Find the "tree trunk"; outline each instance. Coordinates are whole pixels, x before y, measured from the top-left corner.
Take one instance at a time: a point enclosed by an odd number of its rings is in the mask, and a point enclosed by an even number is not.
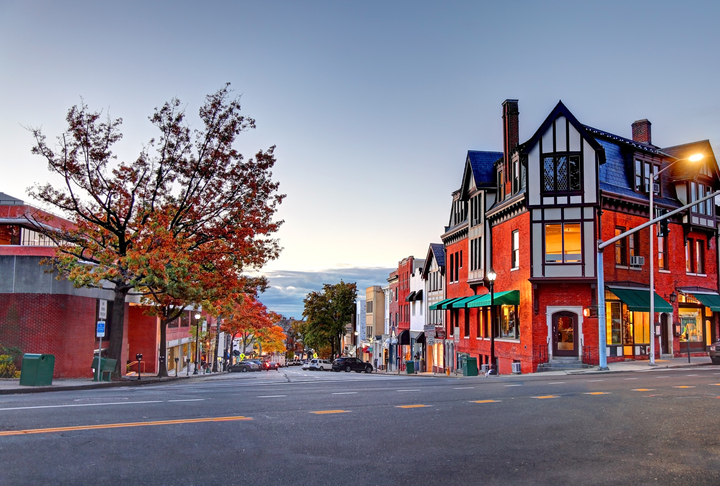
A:
[[[157,377],[161,378],[168,377],[167,364],[167,341],[166,339],[168,320],[160,319],[160,341],[158,371]]]
[[[218,359],[219,345],[220,323],[221,318],[218,316],[216,320],[216,340],[214,358],[212,370],[214,372],[218,372]]]
[[[120,378],[123,364],[122,361],[122,352],[124,328],[125,299],[130,289],[116,286],[114,292],[112,320],[112,324],[110,328],[109,345],[109,358],[117,360],[115,370],[112,374],[112,378]]]

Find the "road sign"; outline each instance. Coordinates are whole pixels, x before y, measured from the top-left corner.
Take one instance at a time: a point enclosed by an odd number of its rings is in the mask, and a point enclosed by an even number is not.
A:
[[[313,356],[313,358],[317,359],[318,356],[317,353],[314,353]]]
[[[96,337],[104,337],[105,335],[105,321],[99,321],[97,322],[96,333]]]
[[[106,300],[100,299],[99,301],[98,318],[102,320],[106,319],[107,317],[107,302]]]
[[[240,357],[240,360],[244,360],[245,356],[244,352],[243,354],[242,352],[239,357]]]

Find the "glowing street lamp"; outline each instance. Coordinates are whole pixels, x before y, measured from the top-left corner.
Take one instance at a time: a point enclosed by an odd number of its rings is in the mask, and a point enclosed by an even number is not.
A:
[[[196,312],[195,316],[196,322],[196,342],[195,363],[195,367],[193,373],[195,375],[199,374],[198,370],[199,356],[199,329],[201,314]]]
[[[490,323],[490,355],[489,374],[497,374],[497,370],[494,369],[495,357],[495,342],[494,338],[495,330],[495,317],[494,294],[494,282],[498,275],[491,269],[487,272],[487,278],[489,282],[490,293],[491,297],[491,308],[490,312],[491,316]]]
[[[655,334],[654,303],[655,290],[654,281],[654,265],[655,261],[654,248],[654,241],[657,236],[655,225],[651,225],[649,229],[650,233],[649,253],[650,263],[649,267],[650,273],[649,281],[650,291],[649,318],[649,322],[651,330],[650,347],[650,355],[649,366],[655,366]],[[685,160],[692,162],[697,162],[703,159],[703,154],[698,153],[686,158],[680,158],[671,163],[650,177],[650,187],[648,188],[649,196],[649,220],[655,219],[654,208],[654,184],[660,174],[679,162]]]

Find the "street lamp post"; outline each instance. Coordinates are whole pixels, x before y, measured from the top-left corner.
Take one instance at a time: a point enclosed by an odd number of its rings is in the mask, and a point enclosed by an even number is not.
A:
[[[358,331],[354,331],[355,340],[356,352],[356,359],[358,356],[359,338],[359,333]]]
[[[195,365],[193,373],[195,375],[200,374],[198,373],[199,353],[199,330],[201,314],[196,312],[195,316],[196,320],[196,342],[195,361]]]
[[[495,330],[495,318],[494,295],[494,282],[497,277],[497,275],[492,269],[487,272],[487,277],[489,284],[491,299],[491,307],[490,312],[491,316],[490,323],[490,359],[489,374],[493,375],[493,374],[497,375],[497,371],[494,366],[495,360],[495,342],[494,338]]]
[[[654,250],[654,241],[657,236],[655,225],[651,225],[649,229],[650,234],[649,247],[649,254],[650,262],[649,267],[650,275],[649,279],[650,293],[649,316],[649,321],[651,333],[650,342],[650,355],[649,366],[655,366],[655,333],[654,302],[655,291],[654,282],[654,265],[655,261]],[[692,162],[697,162],[703,158],[703,154],[695,154],[689,157],[677,159],[650,177],[650,187],[648,188],[649,196],[649,220],[655,219],[654,208],[654,184],[660,174],[682,160],[688,160]]]

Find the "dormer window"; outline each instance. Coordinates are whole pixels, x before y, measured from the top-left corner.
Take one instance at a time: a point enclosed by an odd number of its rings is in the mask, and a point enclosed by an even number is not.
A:
[[[557,154],[552,156],[548,155],[544,157],[543,170],[543,191],[546,193],[554,193],[573,192],[581,190],[581,185],[580,156],[571,154]]]
[[[635,191],[648,194],[651,187],[651,183],[653,183],[653,189],[655,194],[659,194],[659,181],[653,181],[653,176],[657,175],[659,171],[659,164],[655,164],[650,162],[639,159],[635,159]]]

